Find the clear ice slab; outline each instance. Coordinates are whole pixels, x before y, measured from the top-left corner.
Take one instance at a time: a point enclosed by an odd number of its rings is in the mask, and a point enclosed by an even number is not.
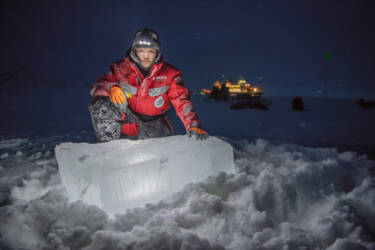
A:
[[[206,140],[201,141],[181,135],[143,140],[131,140],[123,139],[102,143],[93,144],[83,143],[63,143],[55,147],[55,151],[62,183],[66,189],[71,201],[80,200],[100,207],[110,214],[123,213],[128,209],[159,201],[182,189],[187,183],[203,181],[207,176],[219,174],[219,172],[234,173],[233,148],[229,143],[215,137],[210,137]]]

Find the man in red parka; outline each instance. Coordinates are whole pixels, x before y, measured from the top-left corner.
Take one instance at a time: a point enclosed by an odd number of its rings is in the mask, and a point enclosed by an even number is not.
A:
[[[158,33],[150,29],[144,28],[136,32],[131,46],[124,60],[113,63],[107,74],[101,76],[93,85],[90,91],[93,100],[89,107],[90,114],[97,139],[102,142],[117,139],[123,134],[131,138],[143,139],[168,136],[173,134],[173,129],[166,116],[166,112],[173,106],[186,129],[189,136],[194,136],[198,139],[204,139],[208,137],[207,133],[201,129],[201,124],[194,110],[190,97],[189,90],[184,86],[181,71],[163,61]]]

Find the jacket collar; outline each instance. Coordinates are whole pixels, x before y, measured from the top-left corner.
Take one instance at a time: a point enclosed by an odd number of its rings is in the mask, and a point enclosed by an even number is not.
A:
[[[128,55],[125,59],[125,62],[129,65],[132,70],[136,72],[138,77],[141,77],[141,79],[144,79],[144,77],[142,73],[140,71],[138,67],[135,62],[132,61]],[[154,76],[156,72],[158,72],[164,64],[163,60],[158,62],[152,65],[149,75],[146,78]]]

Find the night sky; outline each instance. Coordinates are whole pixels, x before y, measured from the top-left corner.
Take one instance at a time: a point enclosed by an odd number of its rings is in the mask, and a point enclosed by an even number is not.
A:
[[[38,78],[53,82],[60,81],[72,84],[85,84],[89,87],[99,75],[107,71],[112,62],[122,58],[131,43],[134,32],[139,28],[148,27],[156,30],[160,36],[165,60],[183,71],[186,85],[195,93],[201,88],[209,88],[214,80],[231,76],[235,80],[240,74],[250,81],[264,87],[267,95],[285,95],[322,96],[323,80],[328,79],[328,97],[356,97],[375,98],[375,37],[374,30],[375,17],[374,12],[375,2],[370,0],[335,1],[327,0],[303,1],[298,0],[276,1],[267,0],[241,1],[145,1],[3,1],[0,5],[1,44],[0,73],[7,72],[19,67],[25,67]],[[325,57],[329,52],[332,56],[331,61],[325,63]]]

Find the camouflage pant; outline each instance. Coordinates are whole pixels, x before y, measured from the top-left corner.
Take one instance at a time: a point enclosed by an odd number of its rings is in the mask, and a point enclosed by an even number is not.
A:
[[[89,110],[91,117],[92,122],[96,137],[101,142],[119,139],[121,135],[121,124],[120,120],[122,117],[121,111],[108,99],[110,98],[102,97],[97,97],[89,106]]]
[[[102,142],[119,139],[121,136],[121,128],[123,124],[128,122],[128,120],[122,121],[121,120],[123,112],[120,107],[116,105],[107,97],[98,97],[89,105],[89,109],[95,134],[99,142]],[[146,121],[140,120],[138,117],[138,139],[154,138],[168,136],[173,134],[172,129],[170,125],[165,116],[160,116],[160,117]],[[133,119],[129,122],[134,122],[134,119]]]

